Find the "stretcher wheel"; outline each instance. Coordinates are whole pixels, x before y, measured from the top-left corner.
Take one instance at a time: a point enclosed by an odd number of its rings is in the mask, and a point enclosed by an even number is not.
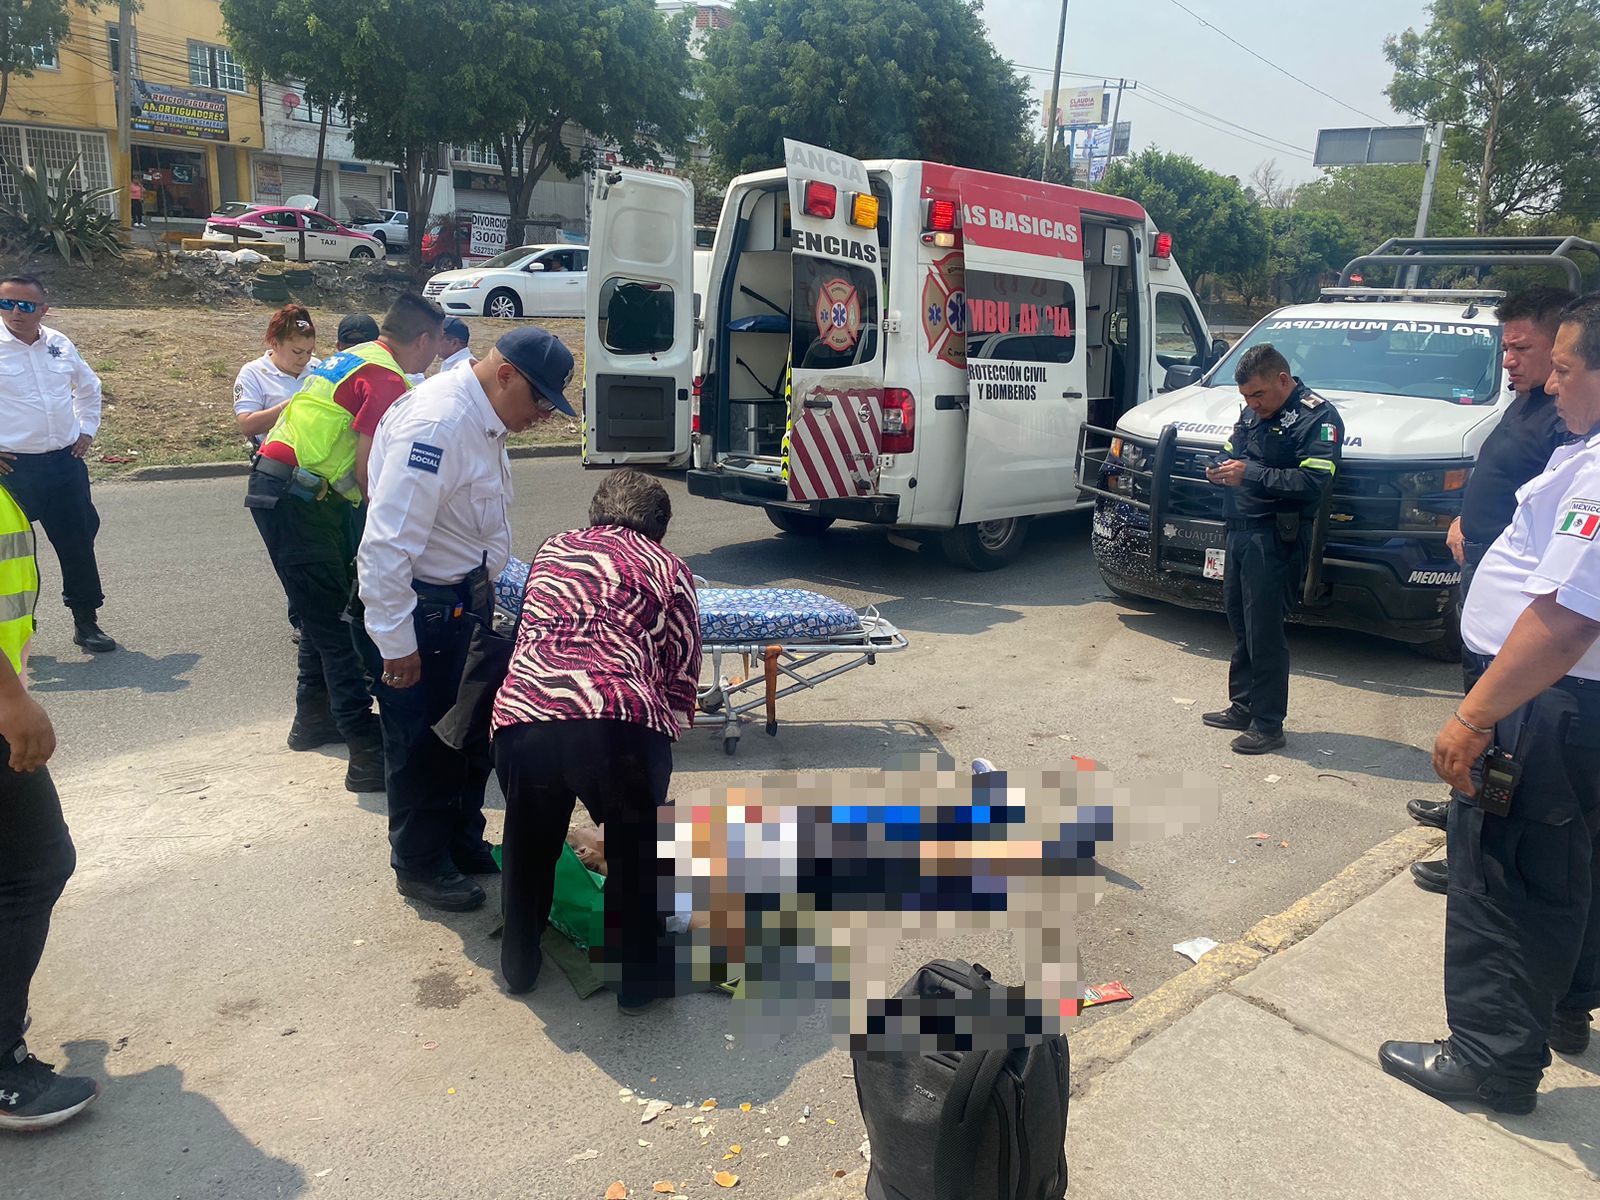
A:
[[[733,756],[736,752],[739,739],[737,735],[732,735],[723,737],[723,745],[725,753],[729,756]]]

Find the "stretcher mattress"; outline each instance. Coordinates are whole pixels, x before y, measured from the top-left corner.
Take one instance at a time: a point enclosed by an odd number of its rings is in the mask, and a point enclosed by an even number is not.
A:
[[[863,633],[860,615],[843,603],[826,596],[802,589],[774,588],[702,588],[698,590],[702,640],[707,643],[786,642],[799,643],[824,641]],[[495,582],[496,605],[512,615],[519,613],[529,571],[529,563],[513,557]]]

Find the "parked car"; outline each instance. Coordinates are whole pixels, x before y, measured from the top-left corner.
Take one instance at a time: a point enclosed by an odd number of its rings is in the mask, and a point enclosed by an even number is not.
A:
[[[451,315],[478,315],[502,318],[537,317],[582,317],[587,285],[588,247],[560,244],[534,244],[514,248],[473,267],[436,274],[426,283],[425,294],[439,303]]]
[[[470,247],[472,217],[470,213],[453,213],[431,217],[425,229],[421,242],[421,259],[424,267],[437,272],[453,271],[461,267]]]
[[[305,261],[381,259],[386,256],[385,244],[369,234],[351,229],[314,210],[264,205],[236,217],[210,219],[205,226],[204,237],[216,240],[238,240],[241,244],[261,241],[282,243],[286,248],[286,257]]]
[[[351,197],[345,199],[349,228],[370,234],[391,250],[406,250],[410,245],[409,214],[405,210],[379,209],[363,198]]]
[[[212,219],[220,218],[229,219],[237,218],[247,213],[263,207],[261,203],[250,203],[238,201],[222,203],[211,214]]]

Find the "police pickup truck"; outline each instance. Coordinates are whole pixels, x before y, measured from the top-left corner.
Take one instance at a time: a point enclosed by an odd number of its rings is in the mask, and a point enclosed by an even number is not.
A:
[[[1321,301],[1276,310],[1252,328],[1216,364],[1172,367],[1161,395],[1126,412],[1114,430],[1084,427],[1078,484],[1096,497],[1091,540],[1098,569],[1113,593],[1220,611],[1225,539],[1221,490],[1205,480],[1203,462],[1224,445],[1242,408],[1233,373],[1242,354],[1253,345],[1271,343],[1284,353],[1297,377],[1337,406],[1346,425],[1342,464],[1313,529],[1307,573],[1290,618],[1302,623],[1366,631],[1412,645],[1432,658],[1451,659],[1460,652],[1454,599],[1461,573],[1444,543],[1479,450],[1514,396],[1501,367],[1500,325],[1493,312],[1503,292],[1478,288],[1418,288],[1418,272],[1542,265],[1560,269],[1573,290],[1583,290],[1577,251],[1600,257],[1600,247],[1573,239],[1396,239],[1348,265],[1338,287],[1323,290]],[[1350,284],[1390,266],[1396,271],[1393,288]]]

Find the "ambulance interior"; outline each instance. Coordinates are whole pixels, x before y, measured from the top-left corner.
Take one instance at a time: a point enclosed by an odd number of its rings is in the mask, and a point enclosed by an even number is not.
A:
[[[1139,400],[1138,355],[1137,336],[1142,324],[1134,268],[1134,240],[1132,231],[1124,226],[1095,221],[1089,214],[1084,214],[1084,296],[1082,310],[1082,341],[1086,354],[1088,424],[1105,428],[1114,427],[1119,417]]]

